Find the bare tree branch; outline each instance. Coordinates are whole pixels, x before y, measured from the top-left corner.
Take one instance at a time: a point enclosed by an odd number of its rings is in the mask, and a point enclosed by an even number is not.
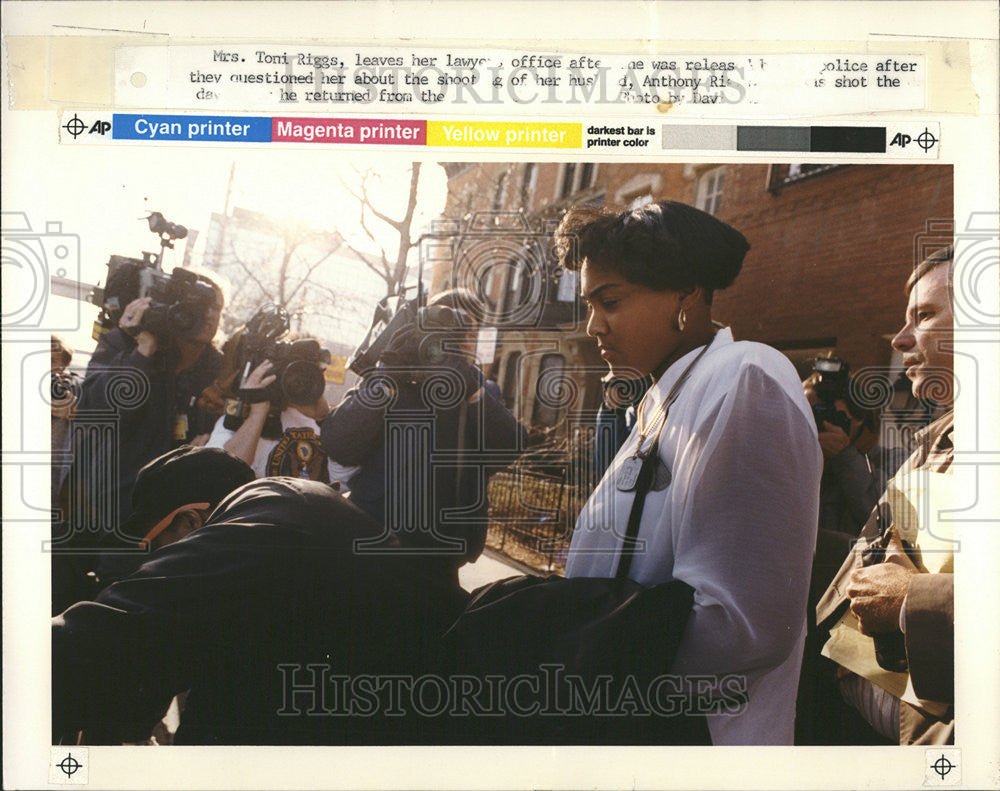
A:
[[[297,285],[291,290],[287,297],[289,301],[294,298],[295,294],[307,283],[312,275],[320,265],[330,258],[340,247],[339,239],[335,246],[327,250],[323,255],[310,265],[306,272],[299,281]]]
[[[250,266],[243,261],[236,253],[231,243],[230,248],[232,255],[232,260],[241,267],[246,274],[260,289],[264,296],[273,301],[274,297],[269,290],[254,273]]]
[[[354,169],[359,176],[358,189],[342,181],[346,190],[359,204],[360,225],[364,233],[379,249],[381,271],[369,258],[348,244],[348,248],[372,270],[386,282],[387,294],[397,293],[406,273],[406,264],[410,250],[417,245],[411,238],[411,228],[416,211],[421,162],[411,164],[409,187],[405,210],[402,217],[398,219],[394,218],[373,203],[369,188],[373,175],[371,171],[364,172]],[[390,261],[389,254],[368,222],[368,212],[393,230],[398,240],[395,245],[395,253]]]
[[[347,244],[346,247],[352,253],[373,272],[386,281],[388,287],[390,283],[391,273],[388,260],[383,251],[381,255],[382,270],[380,270],[371,260],[369,256],[356,249],[353,245]]]

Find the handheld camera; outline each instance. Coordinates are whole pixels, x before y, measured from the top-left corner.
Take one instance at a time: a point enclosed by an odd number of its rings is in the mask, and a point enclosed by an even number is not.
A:
[[[234,384],[239,395],[226,402],[224,425],[233,431],[242,424],[248,405],[254,401],[269,400],[280,411],[286,404],[299,405],[312,405],[324,394],[325,382],[321,368],[330,363],[330,352],[313,339],[304,339],[288,342],[282,340],[288,333],[290,325],[288,313],[282,306],[272,305],[260,309],[226,344],[226,354],[235,356],[238,379]],[[268,359],[273,365],[271,372],[276,378],[272,384],[258,392],[238,390],[252,370]]]
[[[151,230],[160,237],[161,253],[142,252],[142,259],[112,254],[108,261],[108,276],[105,287],[94,289],[89,300],[102,309],[94,326],[95,341],[105,332],[118,326],[122,313],[129,303],[138,298],[150,297],[152,302],[143,315],[138,331],[147,330],[163,341],[173,337],[191,340],[200,334],[205,324],[208,312],[216,303],[216,288],[202,276],[182,268],[176,268],[168,275],[162,271],[162,257],[164,249],[172,249],[174,240],[187,237],[186,227],[169,222],[158,212],[153,212],[147,219]]]
[[[834,402],[838,399],[846,400],[849,383],[849,364],[837,358],[819,358],[814,361],[814,372],[817,378],[814,388],[818,401],[811,406],[818,430],[822,432],[826,430],[823,424],[825,421],[840,428],[847,434],[851,434],[851,419],[849,415],[835,406]]]

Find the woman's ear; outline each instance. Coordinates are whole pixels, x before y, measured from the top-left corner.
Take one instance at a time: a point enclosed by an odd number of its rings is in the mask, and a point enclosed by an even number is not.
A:
[[[703,287],[697,286],[682,296],[680,303],[680,308],[686,311],[691,311],[702,305],[706,305],[705,293]]]

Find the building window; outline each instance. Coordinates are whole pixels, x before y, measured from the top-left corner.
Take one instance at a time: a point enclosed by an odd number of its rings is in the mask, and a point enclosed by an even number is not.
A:
[[[533,163],[527,163],[524,167],[522,174],[521,191],[521,199],[524,209],[529,211],[532,198],[536,187],[537,175],[537,166]]]
[[[718,167],[701,173],[696,184],[696,198],[695,203],[698,208],[712,215],[716,214],[719,209],[722,199],[724,175],[724,168]]]
[[[495,190],[493,202],[493,211],[499,211],[503,209],[507,193],[508,173],[504,172],[498,178]]]
[[[627,201],[627,208],[631,211],[642,207],[652,203],[653,201],[653,195],[647,192],[631,197]]]
[[[789,164],[785,182],[795,181],[827,171],[837,166],[829,164]]]
[[[567,163],[562,166],[558,198],[561,199],[566,198],[578,192],[591,188],[596,183],[597,163]]]
[[[768,190],[773,193],[777,193],[782,187],[792,184],[848,166],[839,164],[818,164],[795,163],[791,164],[771,165],[768,181]]]
[[[519,387],[519,370],[522,352],[515,350],[508,357],[504,365],[503,371],[502,396],[506,405],[511,409],[515,407],[520,388]]]
[[[663,192],[663,178],[660,172],[650,171],[636,174],[620,185],[614,193],[613,200],[614,204],[626,207],[630,210],[641,207],[655,201],[655,197]]]

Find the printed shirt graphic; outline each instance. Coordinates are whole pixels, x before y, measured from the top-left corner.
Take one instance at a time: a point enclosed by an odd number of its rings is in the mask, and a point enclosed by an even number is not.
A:
[[[346,484],[357,471],[356,467],[344,467],[329,459],[319,442],[319,427],[316,421],[306,416],[293,407],[288,407],[281,414],[283,436],[277,440],[261,437],[258,441],[254,459],[251,465],[257,477],[288,476],[329,483],[340,481],[342,492],[346,490]],[[221,417],[217,423],[206,446],[222,448],[235,432],[225,428]]]
[[[269,476],[288,476],[307,479],[329,483],[328,457],[322,448],[314,429],[307,427],[286,429],[281,439],[275,444],[268,457],[265,474]]]

